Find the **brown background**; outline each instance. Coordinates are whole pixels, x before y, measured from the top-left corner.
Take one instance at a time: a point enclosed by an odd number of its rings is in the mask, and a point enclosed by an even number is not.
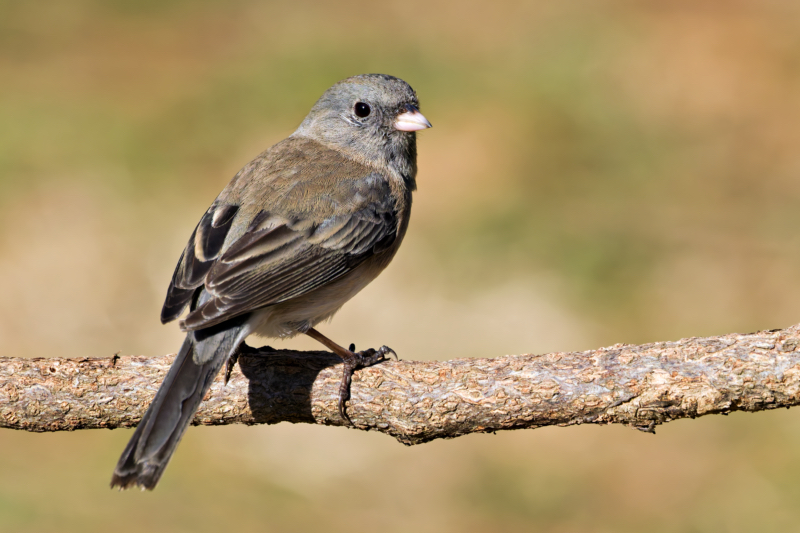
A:
[[[177,350],[181,337],[176,325],[160,326],[159,309],[172,268],[196,221],[227,180],[256,153],[292,132],[321,92],[338,79],[362,72],[385,72],[405,78],[417,91],[434,128],[420,135],[419,187],[408,237],[392,267],[321,330],[341,342],[364,347],[388,344],[407,360],[586,349],[621,342],[641,342],[787,326],[800,321],[800,8],[794,0],[629,2],[315,2],[89,1],[0,3],[0,356],[109,356],[113,353],[159,355]],[[800,410],[680,421],[659,429],[657,437],[618,427],[576,427],[482,435],[406,448],[382,435],[306,426],[191,428],[155,493],[117,493],[106,486],[129,431],[34,435],[0,430],[0,531],[222,531],[543,531],[562,532],[791,531],[800,529]],[[275,345],[304,348],[315,344],[299,339]]]

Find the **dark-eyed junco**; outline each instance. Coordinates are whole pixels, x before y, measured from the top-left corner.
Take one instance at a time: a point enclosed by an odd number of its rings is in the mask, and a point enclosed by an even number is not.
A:
[[[189,306],[189,313],[180,323],[187,336],[170,370],[118,462],[110,486],[153,489],[214,378],[252,332],[269,337],[312,336],[344,360],[344,374],[340,389],[339,412],[349,422],[344,407],[353,370],[381,361],[391,350],[387,347],[355,353],[334,343],[314,329],[369,283],[388,265],[406,234],[417,169],[415,132],[432,126],[420,112],[416,92],[404,81],[388,75],[370,74],[347,78],[326,91],[292,135],[265,151],[239,171],[202,217],[177,264],[161,314],[162,323],[173,321]]]

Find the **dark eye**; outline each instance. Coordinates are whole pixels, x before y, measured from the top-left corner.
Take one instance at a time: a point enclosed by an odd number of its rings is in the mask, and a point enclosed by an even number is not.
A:
[[[371,111],[371,107],[367,104],[363,102],[357,102],[354,107],[355,114],[359,117],[363,118],[368,116]]]

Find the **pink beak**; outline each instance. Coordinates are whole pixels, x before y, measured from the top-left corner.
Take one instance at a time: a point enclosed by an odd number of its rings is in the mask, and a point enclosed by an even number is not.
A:
[[[394,128],[400,131],[411,132],[426,129],[432,127],[431,123],[414,106],[409,105],[407,107],[408,111],[398,115],[394,122]]]

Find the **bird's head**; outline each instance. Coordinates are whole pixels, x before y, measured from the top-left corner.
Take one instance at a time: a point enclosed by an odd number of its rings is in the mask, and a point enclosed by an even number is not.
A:
[[[415,92],[405,81],[388,75],[378,74],[364,74],[342,80],[327,90],[313,107],[294,135],[310,138],[345,152],[365,164],[390,169],[400,174],[407,183],[412,186],[416,172],[416,131],[431,127],[430,122],[419,112],[419,103]]]

